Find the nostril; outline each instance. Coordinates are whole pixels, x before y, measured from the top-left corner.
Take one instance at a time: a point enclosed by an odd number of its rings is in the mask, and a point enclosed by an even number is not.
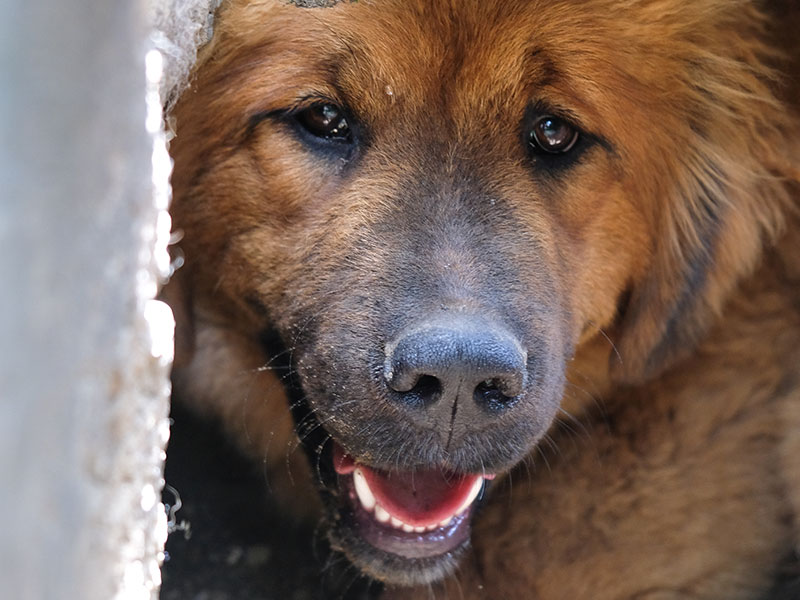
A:
[[[504,393],[502,383],[496,379],[487,379],[477,385],[474,391],[473,397],[476,403],[480,405],[492,408],[503,408],[508,406],[515,400],[516,396],[510,396]]]
[[[422,406],[436,402],[441,397],[442,387],[440,380],[433,376],[427,375],[422,375],[410,390],[402,394],[404,401],[411,404]]]

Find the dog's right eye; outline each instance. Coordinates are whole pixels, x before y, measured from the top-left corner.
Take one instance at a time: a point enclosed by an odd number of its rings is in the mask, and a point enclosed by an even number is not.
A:
[[[343,110],[339,107],[330,103],[313,105],[300,111],[295,114],[295,119],[298,124],[309,133],[318,138],[343,143],[352,143],[353,138],[351,129]]]
[[[563,154],[571,150],[578,140],[579,135],[576,129],[569,123],[563,119],[548,114],[537,119],[529,134],[529,142],[532,148],[551,154]]]

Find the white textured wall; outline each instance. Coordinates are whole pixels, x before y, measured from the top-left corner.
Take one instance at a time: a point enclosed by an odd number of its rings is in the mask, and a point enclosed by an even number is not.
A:
[[[9,599],[102,600],[157,597],[158,559],[166,529],[159,494],[162,481],[163,447],[167,437],[169,329],[166,347],[156,347],[145,313],[155,322],[164,306],[151,303],[159,275],[163,275],[166,179],[157,90],[150,88],[151,114],[147,123],[145,56],[152,44],[146,0],[0,0],[0,221],[0,597]],[[151,75],[158,70],[158,56],[150,55]]]
[[[197,48],[208,40],[213,32],[213,13],[223,0],[151,0],[154,30],[153,39],[155,45],[164,56],[165,62],[164,84],[161,91],[162,102],[174,101],[177,94],[185,88],[188,83],[189,72],[196,59]]]

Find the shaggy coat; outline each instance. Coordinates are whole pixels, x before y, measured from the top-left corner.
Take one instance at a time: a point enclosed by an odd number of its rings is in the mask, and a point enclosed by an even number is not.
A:
[[[332,543],[366,573],[388,582],[391,597],[417,598],[421,592],[392,586],[441,582],[451,597],[574,600],[700,598],[732,600],[761,598],[800,541],[800,142],[798,12],[790,3],[743,0],[475,0],[379,0],[308,9],[275,0],[231,0],[220,7],[213,40],[202,50],[190,87],[175,107],[173,220],[183,239],[174,250],[186,261],[166,290],[179,322],[175,387],[181,400],[220,417],[246,450],[272,466],[271,487],[310,516],[321,508],[311,483],[320,486]],[[370,469],[497,474],[479,514],[475,508],[471,540],[443,557],[407,559],[374,549],[346,519],[345,488],[338,489],[330,458],[334,443]],[[473,393],[406,392],[387,370],[395,348],[420,327],[467,318],[508,335],[523,357],[516,388],[497,378]],[[571,141],[543,148],[541,135],[557,130]],[[298,431],[312,460],[298,451]]]

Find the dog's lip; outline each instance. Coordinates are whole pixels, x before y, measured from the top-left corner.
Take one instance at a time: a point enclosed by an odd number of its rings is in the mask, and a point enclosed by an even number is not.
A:
[[[448,553],[469,540],[473,506],[484,490],[485,482],[494,478],[493,474],[463,474],[449,473],[438,468],[404,472],[379,470],[357,461],[334,442],[333,451],[333,462],[342,496],[346,501],[346,511],[350,516],[349,522],[361,538],[377,549],[408,559],[430,558]]]

